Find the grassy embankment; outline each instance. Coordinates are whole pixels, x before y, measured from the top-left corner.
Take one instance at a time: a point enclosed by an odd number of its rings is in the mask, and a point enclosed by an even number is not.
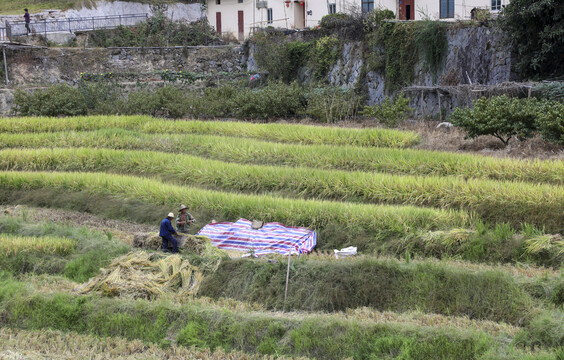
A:
[[[132,340],[138,339],[166,347],[173,341],[178,345],[216,348],[266,354],[302,356],[330,359],[341,359],[346,357],[365,358],[376,355],[402,354],[402,358],[413,359],[426,359],[435,357],[464,359],[495,358],[500,354],[512,353],[512,358],[549,358],[547,353],[540,353],[530,356],[506,344],[504,336],[498,337],[481,330],[453,326],[439,327],[386,323],[367,320],[343,319],[339,316],[327,315],[291,316],[283,317],[257,312],[233,312],[225,309],[216,310],[212,307],[189,304],[181,306],[166,302],[153,302],[54,294],[43,295],[29,290],[25,284],[4,275],[0,283],[0,306],[4,314],[1,321],[6,326],[23,328],[27,330],[54,329],[98,336],[117,336]]]

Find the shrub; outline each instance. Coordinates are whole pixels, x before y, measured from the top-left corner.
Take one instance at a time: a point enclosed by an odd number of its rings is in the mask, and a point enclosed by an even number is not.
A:
[[[522,99],[510,98],[505,95],[502,96],[496,96],[489,99],[484,97],[478,100],[473,103],[474,108],[458,108],[449,116],[449,121],[467,131],[467,138],[475,138],[481,135],[491,135],[501,140],[506,147],[511,138],[516,137],[523,139],[532,136],[536,129],[536,118],[541,108],[537,99]]]
[[[359,14],[354,14],[336,13],[326,15],[320,20],[319,28],[323,33],[328,35],[331,34],[335,35],[340,38],[352,40],[361,40],[364,36],[364,22],[363,17]]]
[[[237,92],[232,101],[233,107],[232,114],[237,117],[250,118],[257,118],[294,117],[303,113],[305,100],[303,88],[295,82],[289,85],[280,82],[278,83],[272,83],[261,89],[256,90],[248,89]]]
[[[188,110],[189,105],[185,100],[185,94],[183,90],[173,86],[167,85],[154,91],[144,90],[130,93],[125,105],[127,114],[146,114],[154,116],[161,116],[175,118],[181,118]]]
[[[537,124],[542,137],[547,141],[563,145],[564,143],[564,104],[559,102],[545,100],[546,101],[539,102],[539,109],[537,112],[538,117],[537,120]]]
[[[337,62],[341,52],[341,42],[336,36],[327,36],[321,38],[316,41],[312,50],[311,61],[314,71],[314,78],[320,79],[326,76],[331,66]]]
[[[45,89],[41,89],[30,92],[23,91],[18,89],[14,95],[16,107],[16,111],[25,116],[70,116],[85,115],[87,112],[87,102],[82,92],[78,89],[65,84],[58,84]]]
[[[313,89],[307,96],[307,103],[306,114],[314,118],[327,123],[351,119],[356,117],[360,106],[363,101],[362,97],[356,94],[351,89],[329,87]]]
[[[271,78],[275,80],[282,80],[286,82],[290,82],[296,79],[301,67],[306,65],[309,57],[310,49],[312,44],[308,42],[296,41],[286,41],[283,33],[277,32],[270,32],[266,33],[258,33],[254,35],[251,41],[256,45],[254,56],[260,68],[266,70]]]
[[[363,21],[364,27],[364,31],[368,33],[377,30],[385,20],[390,19],[394,19],[395,15],[393,11],[386,9],[381,8],[377,8],[365,14]]]
[[[560,101],[564,101],[564,82],[551,82],[547,83],[542,83],[538,85],[534,88],[534,92],[536,97],[551,100]]]
[[[409,100],[404,97],[403,93],[400,93],[393,102],[390,98],[386,98],[381,104],[372,106],[365,106],[362,115],[368,117],[375,117],[381,122],[389,126],[396,126],[403,121],[407,120],[408,116],[413,112],[413,109],[409,107]]]

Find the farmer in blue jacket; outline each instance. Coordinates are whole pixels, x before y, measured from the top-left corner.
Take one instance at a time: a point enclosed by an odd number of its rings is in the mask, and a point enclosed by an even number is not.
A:
[[[167,218],[163,219],[160,226],[160,231],[159,235],[162,239],[162,248],[164,252],[168,252],[168,248],[169,242],[171,243],[173,248],[172,250],[173,254],[178,252],[178,243],[176,239],[171,235],[178,235],[178,234],[172,225],[171,220],[175,218],[173,213],[169,213]]]

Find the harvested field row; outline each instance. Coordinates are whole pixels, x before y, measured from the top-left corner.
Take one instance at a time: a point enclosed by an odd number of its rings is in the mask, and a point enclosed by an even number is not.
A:
[[[185,153],[229,162],[248,163],[263,165],[296,166],[354,171],[381,172],[393,174],[448,176],[454,176],[500,180],[519,181],[560,185],[564,184],[564,161],[521,160],[422,150],[381,148],[377,149],[349,146],[311,145],[285,144],[220,136],[167,134],[167,135],[150,134],[120,129],[103,129],[89,132],[64,132],[29,134],[0,134],[0,146],[5,148],[80,147],[160,151],[170,153]]]
[[[13,236],[2,234],[0,234],[0,257],[7,257],[15,255],[22,252],[34,252],[46,254],[55,254],[63,256],[69,255],[75,250],[77,245],[76,241],[64,238],[52,237],[48,236],[42,237],[31,237]]]
[[[62,359],[66,360],[83,359],[100,360],[105,359],[128,360],[160,359],[177,360],[193,359],[210,360],[243,360],[262,359],[266,360],[273,359],[269,356],[251,355],[236,351],[227,353],[221,349],[213,351],[206,349],[196,349],[174,346],[164,348],[135,339],[129,340],[118,337],[100,337],[47,329],[43,330],[26,330],[7,328],[0,328],[0,359],[7,360],[35,360]]]
[[[270,316],[262,314],[236,314],[223,310],[215,310],[195,305],[179,306],[164,302],[155,304],[144,301],[138,301],[64,295],[16,294],[8,301],[0,301],[0,309],[7,315],[0,318],[1,325],[23,327],[27,330],[36,330],[48,328],[98,336],[116,336],[164,345],[174,342],[178,345],[217,348],[221,347],[229,351],[235,350],[265,354],[276,354],[296,356],[312,356],[325,359],[360,358],[375,354],[383,356],[391,351],[404,354],[406,359],[441,358],[474,359],[493,353],[512,351],[508,345],[484,332],[453,327],[441,328],[394,324],[379,324],[371,322],[340,319],[322,315],[305,319]],[[4,282],[1,286],[0,292],[4,292],[12,284]]]
[[[459,316],[424,313],[420,311],[408,311],[399,313],[388,311],[380,311],[366,307],[351,309],[340,312],[327,313],[295,311],[280,312],[267,310],[263,304],[243,302],[227,298],[214,299],[201,296],[189,298],[186,302],[177,302],[178,298],[164,297],[167,301],[171,301],[179,305],[188,303],[219,311],[229,311],[247,315],[258,314],[280,318],[300,320],[319,317],[326,317],[332,319],[359,321],[365,323],[397,325],[447,327],[452,327],[462,330],[466,329],[471,330],[483,331],[493,336],[500,337],[514,337],[522,328],[502,322],[496,322],[485,320],[471,319],[466,316]],[[41,275],[23,274],[16,278],[27,285],[25,291],[30,293],[39,292],[43,294],[51,294],[60,293],[73,294],[78,284],[58,275]]]
[[[453,258],[476,262],[515,264],[521,269],[511,267],[511,273],[529,273],[529,277],[539,273],[551,272],[547,267],[559,268],[564,262],[564,255],[562,251],[562,238],[558,235],[546,234],[532,226],[525,225],[520,229],[514,229],[508,224],[488,224],[478,221],[470,228],[456,228],[434,231],[413,229],[410,233],[376,233],[368,230],[332,223],[318,229],[318,242],[315,253],[330,251],[330,255],[314,255],[326,258],[334,257],[332,249],[355,245],[362,254],[385,255],[404,258],[408,253],[412,258],[417,257],[445,259]],[[84,225],[100,230],[131,245],[135,233],[156,233],[163,216],[171,210],[170,205],[153,203],[136,199],[121,199],[112,195],[77,191],[61,191],[55,187],[30,190],[0,189],[0,203],[47,207],[51,209],[13,211],[14,215],[21,214],[29,220],[41,221],[46,218]],[[199,221],[190,232],[195,233],[202,225],[213,221],[229,221],[234,220],[201,208],[189,210]],[[78,216],[79,211],[99,216],[88,215]],[[76,210],[70,213],[56,209]],[[116,222],[108,219],[116,219],[127,220]],[[531,265],[545,267],[541,268],[531,267]],[[117,227],[127,231],[116,230]]]
[[[359,129],[302,125],[288,124],[257,124],[245,122],[197,121],[178,121],[160,120],[145,116],[92,116],[90,117],[56,118],[8,118],[0,120],[0,133],[34,133],[68,131],[85,131],[112,128],[119,128],[138,131],[151,134],[208,134],[260,139],[286,143],[341,145],[351,145],[371,147],[397,147],[401,148],[413,146],[420,140],[417,133],[387,129]]]
[[[160,176],[164,179],[171,177],[186,185],[199,186],[226,191],[238,191],[257,194],[275,192],[298,195],[303,197],[344,201],[359,201],[376,204],[392,204],[467,210],[476,214],[487,222],[505,222],[517,227],[526,222],[553,232],[561,231],[564,221],[564,187],[547,185],[472,179],[466,180],[456,177],[431,177],[409,176],[296,168],[233,164],[185,155],[170,156],[166,153],[134,151],[121,151],[102,149],[80,148],[76,149],[48,149],[0,150],[0,170],[77,171],[103,171],[154,176]],[[564,253],[564,242],[561,249]]]
[[[55,173],[33,172],[5,172],[0,174],[0,189],[9,190],[58,189],[60,193],[76,191],[83,191],[100,194],[114,195],[124,198],[134,198],[150,202],[156,205],[167,205],[176,207],[181,203],[188,203],[192,209],[203,209],[219,215],[226,219],[235,219],[242,217],[267,221],[279,221],[291,226],[305,226],[315,228],[321,228],[330,224],[345,224],[352,229],[356,228],[365,229],[375,235],[398,235],[420,229],[436,229],[468,226],[471,222],[470,216],[463,211],[430,209],[402,206],[369,205],[310,200],[286,199],[267,196],[231,194],[167,184],[154,180],[129,176],[113,175],[101,173]]]

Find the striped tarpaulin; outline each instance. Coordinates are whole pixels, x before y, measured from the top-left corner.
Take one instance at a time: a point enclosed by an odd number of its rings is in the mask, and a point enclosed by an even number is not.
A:
[[[197,234],[209,237],[214,245],[223,249],[250,252],[253,250],[256,255],[262,255],[270,253],[278,253],[287,256],[289,252],[296,254],[309,253],[316,244],[316,232],[302,227],[288,227],[276,222],[264,224],[262,228],[254,230],[251,226],[252,222],[245,219],[239,219],[236,223],[224,222],[209,224],[203,227]]]

